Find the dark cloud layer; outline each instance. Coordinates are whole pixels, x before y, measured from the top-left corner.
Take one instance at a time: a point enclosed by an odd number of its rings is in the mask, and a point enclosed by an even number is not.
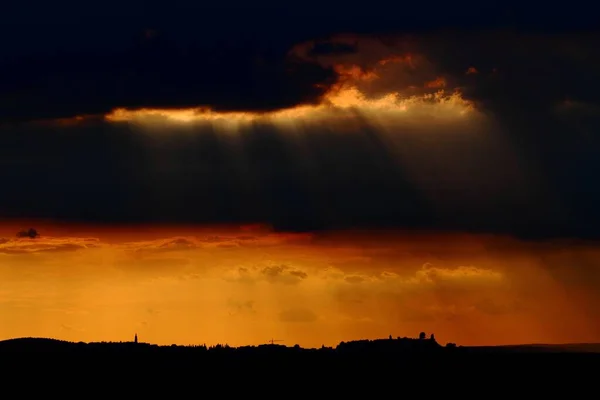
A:
[[[334,77],[331,71],[306,63],[298,64],[287,58],[286,53],[294,43],[344,32],[385,34],[390,33],[422,32],[460,27],[464,30],[516,27],[522,30],[544,30],[586,29],[588,18],[585,13],[547,7],[514,7],[504,2],[501,8],[491,3],[464,2],[461,6],[438,3],[432,11],[429,6],[409,5],[393,6],[386,2],[372,2],[367,6],[340,10],[339,6],[289,7],[266,5],[243,6],[234,2],[224,6],[198,6],[188,2],[156,7],[103,2],[101,7],[78,11],[69,6],[35,4],[31,6],[12,5],[6,12],[0,33],[0,44],[3,52],[0,64],[0,120],[9,121],[37,118],[57,118],[83,114],[104,114],[114,107],[177,107],[204,104],[220,109],[274,109],[304,102],[315,102]],[[476,50],[503,56],[493,48],[499,44],[486,42],[479,45]],[[444,49],[453,59],[457,49],[451,46]],[[323,44],[315,49],[324,50]]]
[[[333,72],[310,64],[298,64],[285,60],[283,49],[248,47],[243,42],[225,45],[218,43],[207,48],[191,45],[181,48],[170,38],[143,36],[127,50],[99,53],[89,51],[72,54],[57,54],[38,59],[15,62],[4,68],[2,87],[4,87],[0,110],[0,118],[6,121],[36,118],[61,118],[89,114],[106,114],[116,107],[138,108],[142,107],[177,108],[209,105],[217,110],[266,110],[292,106],[299,103],[316,101],[323,91],[314,85],[327,85],[334,80]]]
[[[149,11],[143,19],[113,18],[112,31],[93,23],[52,29],[24,29],[13,23],[1,29],[13,29],[10,44],[3,33],[4,56],[0,62],[0,150],[0,216],[8,218],[48,218],[101,222],[268,222],[280,229],[303,230],[354,227],[405,227],[503,232],[524,236],[598,236],[600,191],[596,190],[595,178],[600,168],[598,126],[600,57],[595,46],[599,35],[588,32],[566,32],[573,25],[568,10],[563,20],[547,18],[548,28],[511,31],[498,27],[498,21],[476,17],[477,6],[468,13],[441,9],[437,16],[407,17],[400,27],[396,13],[373,6],[339,19],[330,10],[295,12],[295,18],[275,18],[264,9],[248,14],[213,9],[214,13],[189,13],[177,23],[169,22],[176,13],[165,12],[164,19]],[[245,160],[243,166],[219,133],[210,129],[192,135],[189,128],[175,128],[154,137],[132,129],[131,125],[106,123],[100,117],[71,126],[26,121],[104,114],[116,107],[179,107],[207,105],[217,110],[269,110],[314,103],[339,79],[333,67],[289,54],[296,44],[313,40],[310,57],[352,55],[355,46],[328,40],[334,33],[355,31],[374,38],[394,49],[424,56],[437,72],[489,117],[498,133],[535,182],[535,186],[499,185],[503,171],[512,167],[508,159],[495,156],[496,145],[466,147],[456,141],[437,145],[456,155],[470,153],[473,174],[489,170],[487,182],[474,181],[469,190],[483,194],[461,203],[457,188],[444,188],[450,205],[442,216],[414,185],[408,172],[399,168],[368,122],[344,135],[329,135],[327,126],[306,136],[314,169],[301,168],[282,136],[274,127],[254,125],[241,136]],[[407,142],[408,152],[428,163],[435,153]],[[463,25],[462,31],[431,32],[433,28],[449,25],[449,21]],[[297,19],[306,13],[315,16],[312,25]],[[508,20],[523,26],[524,14]],[[188,24],[194,17],[205,23]],[[415,16],[424,10],[410,9]]]

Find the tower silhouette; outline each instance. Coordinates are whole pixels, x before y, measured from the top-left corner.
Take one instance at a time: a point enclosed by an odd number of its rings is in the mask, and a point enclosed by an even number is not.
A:
[[[138,337],[136,332],[134,338],[134,343],[136,343],[137,345],[138,341]]]

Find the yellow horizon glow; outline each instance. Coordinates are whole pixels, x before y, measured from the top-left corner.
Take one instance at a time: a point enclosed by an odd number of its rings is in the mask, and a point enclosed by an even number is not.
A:
[[[423,232],[368,232],[276,233],[264,227],[157,227],[135,228],[37,225],[42,236],[36,239],[14,237],[13,226],[0,226],[0,339],[33,336],[78,341],[128,341],[136,331],[142,341],[160,344],[208,344],[227,343],[234,346],[265,343],[272,337],[285,340],[282,344],[318,347],[356,339],[395,336],[415,336],[421,331],[435,334],[441,343],[452,342],[469,345],[600,341],[600,332],[596,316],[600,301],[588,268],[600,268],[600,246],[595,242],[575,244],[561,241],[530,243],[500,236]],[[565,267],[584,257],[588,260],[587,269]]]

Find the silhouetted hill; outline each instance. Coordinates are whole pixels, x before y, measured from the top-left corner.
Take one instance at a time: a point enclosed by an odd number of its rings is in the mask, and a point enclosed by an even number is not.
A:
[[[27,338],[17,338],[0,341],[0,351],[46,351],[50,349],[59,351],[68,349],[72,347],[73,343],[56,339],[46,338],[35,338],[29,337]]]
[[[188,346],[176,345],[164,346],[146,343],[124,342],[73,342],[44,338],[18,338],[0,341],[0,352],[21,352],[25,353],[48,352],[76,352],[80,353],[99,352],[127,352],[163,354],[170,353],[205,355],[255,355],[259,356],[270,355],[326,354],[377,355],[405,353],[417,353],[422,354],[442,352],[444,349],[452,351],[451,346],[444,347],[440,345],[433,339],[396,338],[342,342],[334,348],[324,346],[318,349],[306,349],[297,345],[292,347],[275,344],[266,344],[255,346],[232,347],[227,345],[217,345],[213,346],[199,345]]]
[[[104,342],[88,343],[39,338],[23,338],[0,341],[0,364],[5,363],[7,374],[14,374],[14,382],[35,382],[49,381],[61,390],[84,387],[94,393],[104,390],[107,396],[129,395],[155,397],[161,388],[163,396],[178,398],[192,394],[202,397],[210,392],[222,397],[254,394],[287,397],[323,395],[380,398],[393,391],[410,391],[422,396],[455,393],[464,396],[467,392],[488,393],[511,389],[512,393],[520,393],[526,386],[535,387],[535,396],[555,391],[557,386],[577,381],[569,390],[572,394],[589,384],[589,369],[600,360],[595,345],[464,347],[451,344],[442,347],[435,339],[391,338],[342,342],[338,346],[313,349],[272,344],[254,346],[230,347],[226,345],[206,346],[162,346],[145,343],[125,342]],[[3,382],[13,382],[5,373]],[[47,390],[47,386],[39,384],[40,389]]]
[[[5,354],[14,353],[47,353],[65,352],[82,354],[95,353],[177,354],[199,356],[239,357],[291,356],[309,355],[316,356],[354,356],[358,357],[373,356],[381,357],[386,356],[441,356],[501,354],[524,353],[522,354],[586,353],[593,354],[600,353],[600,344],[562,344],[558,345],[538,344],[494,346],[458,346],[452,343],[442,346],[433,338],[414,338],[400,337],[394,338],[390,337],[386,339],[343,341],[335,347],[303,348],[297,345],[291,347],[277,344],[266,344],[255,346],[232,347],[227,345],[159,345],[140,342],[72,342],[48,338],[17,338],[0,341],[0,352]]]

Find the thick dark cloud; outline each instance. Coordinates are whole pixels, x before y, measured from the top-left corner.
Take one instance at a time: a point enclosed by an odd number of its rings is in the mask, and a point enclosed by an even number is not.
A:
[[[470,31],[481,28],[489,29],[506,25],[532,29],[584,29],[590,16],[561,9],[519,7],[518,12],[507,2],[488,13],[495,3],[464,2],[461,6],[440,3],[429,6],[410,5],[392,6],[387,2],[372,2],[362,7],[340,9],[340,6],[298,7],[263,5],[244,6],[233,1],[226,6],[208,5],[199,6],[187,1],[160,7],[136,4],[128,5],[107,1],[100,7],[77,11],[72,2],[49,6],[37,1],[27,6],[13,5],[5,12],[0,29],[0,47],[3,51],[0,63],[0,121],[26,120],[36,118],[56,118],[82,114],[103,114],[115,107],[178,107],[204,104],[219,109],[274,109],[300,103],[316,101],[323,91],[323,86],[333,81],[332,71],[314,65],[293,63],[285,54],[295,43],[342,32],[374,33],[421,32],[457,27]],[[327,43],[320,43],[314,51],[324,51]],[[490,48],[498,44],[486,43]]]
[[[268,222],[280,229],[303,230],[355,227],[403,227],[504,232],[525,236],[598,236],[600,192],[595,189],[595,177],[600,170],[598,126],[600,56],[594,45],[599,36],[585,31],[588,16],[564,10],[531,10],[516,14],[507,9],[498,9],[494,18],[482,16],[482,6],[442,7],[433,14],[418,6],[397,11],[374,3],[356,10],[303,9],[270,11],[260,8],[234,11],[223,8],[199,9],[181,4],[167,10],[124,10],[116,17],[107,3],[94,20],[82,17],[75,23],[52,25],[38,13],[27,22],[0,24],[3,53],[0,63],[0,177],[3,189],[0,198],[0,216],[8,218],[50,218],[111,223],[122,222]],[[117,107],[175,108],[206,105],[218,110],[270,110],[317,102],[338,78],[332,67],[288,54],[298,43],[314,41],[309,56],[353,56],[357,46],[327,39],[340,32],[368,34],[391,48],[423,56],[452,87],[456,87],[494,122],[494,129],[535,181],[534,195],[519,195],[524,186],[508,184],[501,188],[502,171],[512,168],[508,159],[498,156],[495,144],[467,145],[451,138],[435,144],[458,156],[461,152],[472,158],[471,175],[487,173],[487,182],[473,180],[469,190],[483,194],[459,205],[456,187],[440,188],[450,205],[442,216],[395,160],[368,121],[343,135],[331,134],[325,125],[306,136],[306,147],[310,149],[311,167],[299,163],[282,134],[273,126],[253,125],[242,134],[243,162],[221,133],[205,127],[201,132],[176,126],[153,136],[124,124],[94,119],[72,126],[23,122],[87,114],[102,115]],[[427,164],[437,153],[415,139],[406,139],[407,152]],[[535,12],[545,14],[545,26],[525,23]],[[53,11],[58,21],[74,14]],[[517,30],[501,29],[508,24]]]
[[[332,71],[307,63],[297,64],[285,59],[285,48],[263,48],[242,42],[201,46],[190,44],[180,47],[174,39],[157,36],[143,36],[127,49],[95,53],[91,51],[55,54],[37,59],[13,62],[3,69],[0,85],[4,88],[0,102],[0,119],[7,121],[40,118],[60,118],[86,114],[106,114],[116,107],[138,108],[142,107],[165,108],[176,108],[206,105],[218,110],[266,110],[292,106],[301,103],[315,102],[334,78]]]

